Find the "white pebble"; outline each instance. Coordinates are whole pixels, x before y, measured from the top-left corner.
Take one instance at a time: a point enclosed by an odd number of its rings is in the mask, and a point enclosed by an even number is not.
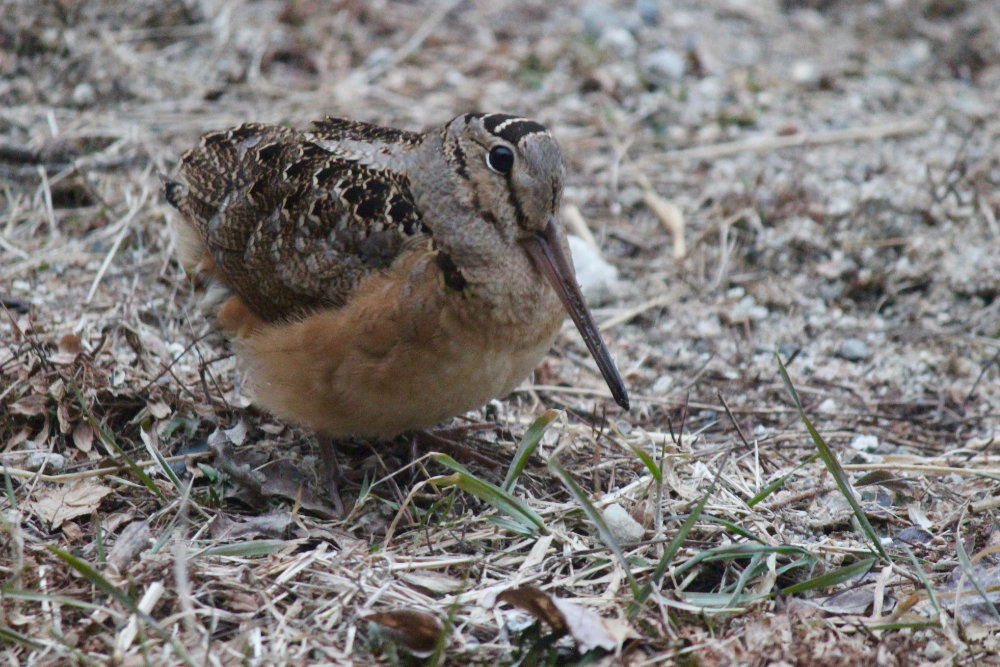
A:
[[[638,542],[643,538],[645,532],[642,526],[632,518],[622,506],[616,503],[608,506],[602,513],[603,518],[609,529],[616,540],[620,543],[628,544]]]

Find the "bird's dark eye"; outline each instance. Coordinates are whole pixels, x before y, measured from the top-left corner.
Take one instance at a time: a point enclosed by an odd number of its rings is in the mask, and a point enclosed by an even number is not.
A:
[[[505,175],[511,172],[514,162],[514,154],[512,150],[506,146],[498,145],[492,148],[488,154],[486,160],[489,168],[498,173]]]

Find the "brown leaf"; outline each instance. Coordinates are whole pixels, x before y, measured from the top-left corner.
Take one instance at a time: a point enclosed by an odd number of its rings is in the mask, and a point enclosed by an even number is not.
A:
[[[150,401],[146,404],[150,414],[156,419],[164,419],[171,414],[171,410],[169,406],[162,401],[156,400],[158,401]]]
[[[626,639],[640,636],[626,623],[614,618],[604,618],[592,610],[570,601],[552,596],[534,587],[524,586],[499,593],[495,599],[499,602],[506,602],[523,609],[545,622],[557,631],[567,631],[577,643],[578,652],[584,653],[598,647],[608,651],[616,651]]]
[[[53,529],[60,527],[64,521],[83,515],[91,514],[100,504],[102,498],[111,493],[112,489],[88,479],[80,479],[68,485],[58,485],[44,490],[40,496],[30,503],[32,510],[41,518],[49,522]]]
[[[151,546],[151,533],[149,521],[134,521],[126,526],[115,541],[108,555],[107,562],[115,567],[119,573],[123,572],[127,564],[135,558],[143,551]]]
[[[570,635],[577,641],[579,651],[583,653],[598,647],[610,651],[616,651],[626,639],[639,637],[625,621],[613,618],[604,618],[592,610],[567,600],[553,597],[553,602],[560,610],[569,628]]]
[[[74,418],[71,412],[70,406],[64,402],[59,402],[57,409],[57,416],[60,432],[63,434],[69,434],[73,429],[73,424]]]
[[[80,340],[78,336],[72,333],[67,333],[61,337],[58,346],[59,353],[69,355],[78,355],[81,349]]]
[[[86,453],[91,453],[94,433],[92,428],[89,423],[82,421],[74,426],[72,437],[74,444],[78,449]]]
[[[61,529],[66,539],[70,543],[74,543],[79,541],[83,536],[83,532],[77,523],[70,522],[65,522],[61,525]]]
[[[373,622],[387,629],[398,641],[415,655],[419,657],[427,657],[433,652],[443,631],[443,626],[435,617],[427,613],[413,610],[398,610],[386,612],[377,612],[364,617],[368,621]]]
[[[30,417],[44,415],[47,409],[48,397],[41,394],[34,394],[22,398],[12,403],[9,407],[11,413]]]
[[[524,586],[504,591],[497,595],[496,602],[505,602],[525,610],[557,631],[564,631],[568,629],[565,618],[553,602],[553,598],[540,589],[529,586]]]

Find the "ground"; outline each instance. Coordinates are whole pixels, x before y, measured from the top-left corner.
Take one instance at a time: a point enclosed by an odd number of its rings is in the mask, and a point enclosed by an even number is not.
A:
[[[233,664],[403,662],[421,637],[439,662],[656,664],[997,664],[1000,387],[1000,5],[970,0],[821,0],[674,2],[144,0],[131,3],[5,0],[0,35],[0,457],[4,472],[0,509],[0,649],[9,664]],[[359,442],[343,448],[348,516],[332,517],[317,488],[314,437],[255,409],[240,391],[238,364],[174,258],[161,182],[201,133],[255,119],[298,126],[331,114],[419,131],[471,110],[514,112],[545,122],[563,146],[568,168],[562,215],[620,275],[594,311],[633,398],[627,414],[617,409],[570,324],[531,382],[462,421],[498,423],[499,432],[461,432],[450,456],[476,451],[461,471],[423,446]],[[530,424],[553,420],[514,485],[498,489]],[[803,409],[781,377],[780,357]]]

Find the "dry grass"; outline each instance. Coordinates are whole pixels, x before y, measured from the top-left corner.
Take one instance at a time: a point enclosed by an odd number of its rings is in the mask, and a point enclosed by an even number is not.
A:
[[[997,663],[1000,386],[1000,169],[997,162],[1000,10],[988,3],[804,3],[741,9],[733,3],[673,3],[659,26],[636,24],[634,58],[586,35],[584,3],[501,2],[7,2],[0,34],[0,164],[0,464],[0,648],[8,664],[313,664],[408,660],[406,647],[385,625],[435,631],[425,612],[445,628],[434,662],[572,664],[592,641],[591,658],[610,663],[975,664]],[[172,257],[159,179],[201,132],[249,119],[302,124],[332,113],[417,129],[471,109],[516,111],[546,121],[565,147],[571,174],[565,202],[624,279],[615,298],[596,312],[633,395],[634,410],[620,415],[570,329],[529,385],[470,419],[497,421],[499,433],[467,433],[461,445],[508,465],[532,422],[548,408],[561,409],[514,485],[501,490],[505,470],[466,461],[464,470],[386,443],[360,443],[343,454],[357,501],[346,520],[329,519],[315,488],[316,451],[309,436],[253,409],[237,390],[235,360],[206,317]],[[805,413],[844,467],[875,541],[839,489],[779,375],[776,350],[784,357]],[[530,621],[566,604],[598,612],[561,637]],[[665,46],[688,58],[682,80],[648,77],[644,57]],[[644,529],[632,543],[601,522],[611,504],[620,504]]]

